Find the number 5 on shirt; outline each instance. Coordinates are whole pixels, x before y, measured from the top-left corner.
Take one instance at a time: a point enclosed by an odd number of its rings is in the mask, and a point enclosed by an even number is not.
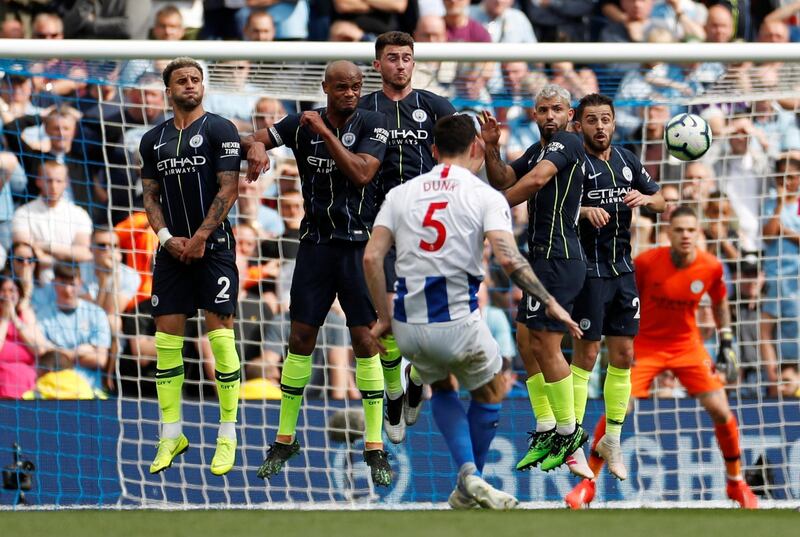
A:
[[[437,234],[434,242],[432,243],[422,240],[421,239],[419,244],[420,248],[429,252],[434,252],[441,249],[446,239],[447,231],[443,222],[434,218],[434,212],[447,208],[448,202],[443,202],[434,202],[430,204],[422,224],[425,227],[430,227],[434,229]]]

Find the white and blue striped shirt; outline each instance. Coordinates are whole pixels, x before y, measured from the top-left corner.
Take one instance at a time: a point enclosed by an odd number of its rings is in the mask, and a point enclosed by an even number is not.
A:
[[[445,322],[465,317],[478,308],[477,293],[484,274],[483,264],[484,236],[487,231],[512,231],[509,206],[504,197],[466,169],[453,165],[437,165],[431,171],[392,189],[388,194],[374,224],[388,228],[393,234],[397,251],[396,271],[397,278],[394,318],[399,321],[417,324]]]

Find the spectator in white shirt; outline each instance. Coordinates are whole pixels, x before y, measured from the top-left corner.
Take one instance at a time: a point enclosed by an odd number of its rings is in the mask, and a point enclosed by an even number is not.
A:
[[[67,168],[64,164],[49,160],[41,165],[36,183],[41,193],[36,199],[20,207],[16,210],[12,219],[12,234],[14,242],[26,242],[32,245],[41,266],[50,268],[56,261],[72,261],[81,262],[93,259],[89,248],[92,229],[92,222],[87,212],[64,197],[69,183]]]

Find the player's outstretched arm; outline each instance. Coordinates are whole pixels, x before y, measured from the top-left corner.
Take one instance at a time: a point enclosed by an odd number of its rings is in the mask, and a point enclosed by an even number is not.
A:
[[[142,178],[143,192],[143,203],[149,224],[158,236],[162,246],[175,258],[179,258],[183,251],[185,244],[186,238],[182,237],[173,237],[168,230],[160,200],[160,186],[157,180]]]
[[[505,191],[504,194],[510,206],[513,207],[528,200],[532,196],[546,185],[558,172],[557,166],[548,160],[541,160],[537,165],[512,186]]]
[[[535,274],[529,263],[519,251],[514,240],[513,234],[507,231],[498,231],[488,231],[486,235],[498,262],[512,281],[523,290],[546,306],[547,315],[556,320],[565,324],[573,337],[580,338],[583,334],[579,326],[553,297],[547,291]]]
[[[181,262],[190,262],[203,257],[206,242],[211,233],[220,226],[238,197],[238,170],[225,170],[217,173],[219,189],[208,210],[206,216],[200,226],[186,244],[180,258]]]
[[[499,123],[488,111],[484,111],[478,116],[481,127],[481,136],[485,145],[485,161],[487,177],[492,187],[499,190],[504,190],[512,186],[516,181],[516,175],[511,167],[502,160],[499,147],[500,133]]]
[[[352,183],[359,187],[367,185],[375,176],[381,164],[380,160],[371,155],[364,153],[354,153],[346,149],[335,133],[329,129],[317,111],[305,111],[300,118],[300,124],[309,126],[311,130],[322,137],[328,150],[336,163],[337,167],[349,178]]]
[[[391,315],[386,297],[387,293],[384,272],[384,258],[394,242],[392,232],[384,226],[376,225],[373,229],[372,234],[366,246],[363,261],[365,276],[372,300],[377,313],[378,320],[371,330],[376,339],[381,337],[391,330]]]

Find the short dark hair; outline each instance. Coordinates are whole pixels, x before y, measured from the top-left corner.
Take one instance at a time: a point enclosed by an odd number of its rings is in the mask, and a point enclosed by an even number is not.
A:
[[[605,95],[598,93],[593,93],[586,95],[580,99],[579,103],[576,109],[575,117],[577,122],[581,120],[586,107],[608,105],[611,110],[612,116],[615,116],[615,110],[613,102],[613,99]]]
[[[55,278],[66,280],[74,280],[79,278],[79,270],[75,264],[71,263],[62,262],[55,265],[53,270]]]
[[[433,131],[434,142],[441,156],[454,156],[459,155],[467,151],[477,135],[476,129],[473,118],[466,114],[456,114],[444,117],[438,120],[435,125]]]
[[[775,164],[775,171],[780,173],[787,171],[790,167],[796,170],[800,170],[800,159],[792,155],[781,155],[776,159]]]
[[[382,53],[386,46],[406,46],[410,47],[413,53],[414,47],[414,40],[412,36],[406,32],[396,31],[390,31],[380,34],[377,38],[375,44],[375,58],[380,59]]]
[[[203,77],[203,70],[201,65],[195,60],[189,57],[178,57],[170,62],[163,71],[162,77],[165,87],[168,87],[170,82],[171,76],[175,70],[188,67],[192,67],[196,69],[200,72],[201,80]]]
[[[670,216],[670,223],[676,218],[686,216],[690,216],[696,219],[698,218],[695,210],[687,205],[682,205],[673,210]]]

